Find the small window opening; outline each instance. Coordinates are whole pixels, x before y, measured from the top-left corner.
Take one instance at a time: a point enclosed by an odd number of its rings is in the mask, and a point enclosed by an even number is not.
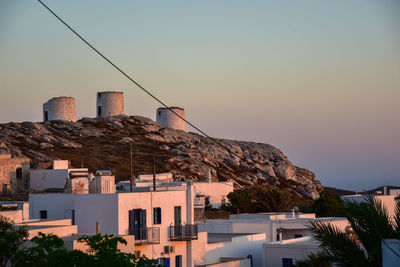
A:
[[[155,208],[154,207],[153,212],[154,224],[161,224],[161,208],[159,207]]]
[[[22,168],[17,168],[16,171],[16,178],[18,179],[22,179]]]
[[[40,210],[40,219],[47,219],[47,210]]]

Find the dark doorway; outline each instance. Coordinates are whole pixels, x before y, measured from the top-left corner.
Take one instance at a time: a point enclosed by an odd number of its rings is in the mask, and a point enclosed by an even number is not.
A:
[[[175,206],[174,209],[174,225],[181,225],[182,221],[181,220],[181,206]]]
[[[40,219],[47,219],[47,210],[40,210]]]
[[[142,209],[132,209],[134,210],[129,210],[129,234],[131,234],[135,235],[135,239],[138,240],[146,239],[147,237],[146,222],[146,210]]]

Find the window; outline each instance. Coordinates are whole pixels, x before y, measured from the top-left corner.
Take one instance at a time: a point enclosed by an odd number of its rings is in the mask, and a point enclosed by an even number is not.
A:
[[[22,168],[17,168],[16,171],[16,178],[18,179],[22,179]]]
[[[289,265],[289,264],[293,264],[293,259],[291,258],[282,258],[282,267],[285,267]]]
[[[296,234],[295,233],[294,238],[300,238],[304,236],[301,234]]]
[[[222,196],[221,205],[225,206],[226,204],[226,200],[224,196],[223,198]]]
[[[276,238],[277,241],[280,241],[280,233],[277,233]]]
[[[177,255],[175,258],[175,267],[182,267],[182,255]]]
[[[158,111],[158,115],[161,115],[161,111]]]
[[[48,111],[44,111],[44,121],[48,121]]]
[[[154,207],[153,212],[154,224],[161,224],[161,208],[159,207],[155,208]]]
[[[72,225],[75,225],[75,210],[72,210],[72,216],[71,221]]]
[[[40,219],[47,219],[47,210],[40,210]]]
[[[101,98],[101,93],[98,93],[98,98]]]
[[[175,206],[174,209],[174,224],[175,226],[180,225],[181,225],[182,221],[181,220],[181,206]]]
[[[156,264],[158,264],[168,267],[170,267],[170,258],[166,257],[162,257],[164,258],[160,258],[156,259]]]
[[[135,235],[135,239],[137,240],[146,239],[147,237],[147,231],[145,231],[146,227],[147,227],[146,218],[146,210],[142,209],[132,209],[134,210],[129,210],[129,230],[128,230],[130,235]]]
[[[98,114],[96,115],[101,116],[101,106],[98,106],[97,114],[98,112]]]

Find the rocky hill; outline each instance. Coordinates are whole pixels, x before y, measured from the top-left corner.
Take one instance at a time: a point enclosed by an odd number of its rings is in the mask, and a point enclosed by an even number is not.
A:
[[[118,116],[108,118],[84,118],[77,122],[56,121],[41,123],[28,122],[0,124],[0,140],[2,147],[16,155],[24,155],[32,159],[33,165],[40,168],[47,167],[51,159],[68,159],[74,167],[86,166],[92,171],[100,169],[111,169],[116,175],[117,180],[129,178],[130,172],[129,150],[131,142],[133,149],[133,169],[135,175],[152,172],[154,159],[156,166],[157,172],[173,172],[176,180],[183,180],[189,178],[195,180],[204,180],[209,169],[213,179],[221,181],[233,180],[237,188],[252,186],[256,184],[277,186],[287,188],[297,194],[310,198],[317,198],[323,189],[321,183],[315,179],[313,172],[294,166],[280,150],[273,146],[266,144],[219,139],[238,155],[246,160],[239,158],[206,138],[194,133],[188,133],[163,127],[148,118],[136,116]],[[256,171],[255,166],[265,172]]]

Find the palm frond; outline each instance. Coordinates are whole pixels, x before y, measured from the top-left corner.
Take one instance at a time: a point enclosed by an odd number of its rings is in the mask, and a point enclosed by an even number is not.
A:
[[[395,213],[394,220],[394,229],[396,233],[397,237],[397,239],[400,239],[400,200],[396,201]]]
[[[347,218],[350,224],[364,248],[368,253],[370,260],[376,263],[380,263],[382,259],[381,244],[383,238],[394,238],[396,237],[394,229],[386,208],[379,199],[375,199],[371,196],[367,196],[361,203],[353,200],[344,200],[344,207],[348,214]]]
[[[319,221],[317,222],[312,222],[310,228],[314,234],[315,238],[321,242],[321,246],[328,257],[332,259],[336,263],[341,266],[373,266],[364,250],[353,240],[348,238],[345,233],[341,232],[339,228],[329,223]]]

